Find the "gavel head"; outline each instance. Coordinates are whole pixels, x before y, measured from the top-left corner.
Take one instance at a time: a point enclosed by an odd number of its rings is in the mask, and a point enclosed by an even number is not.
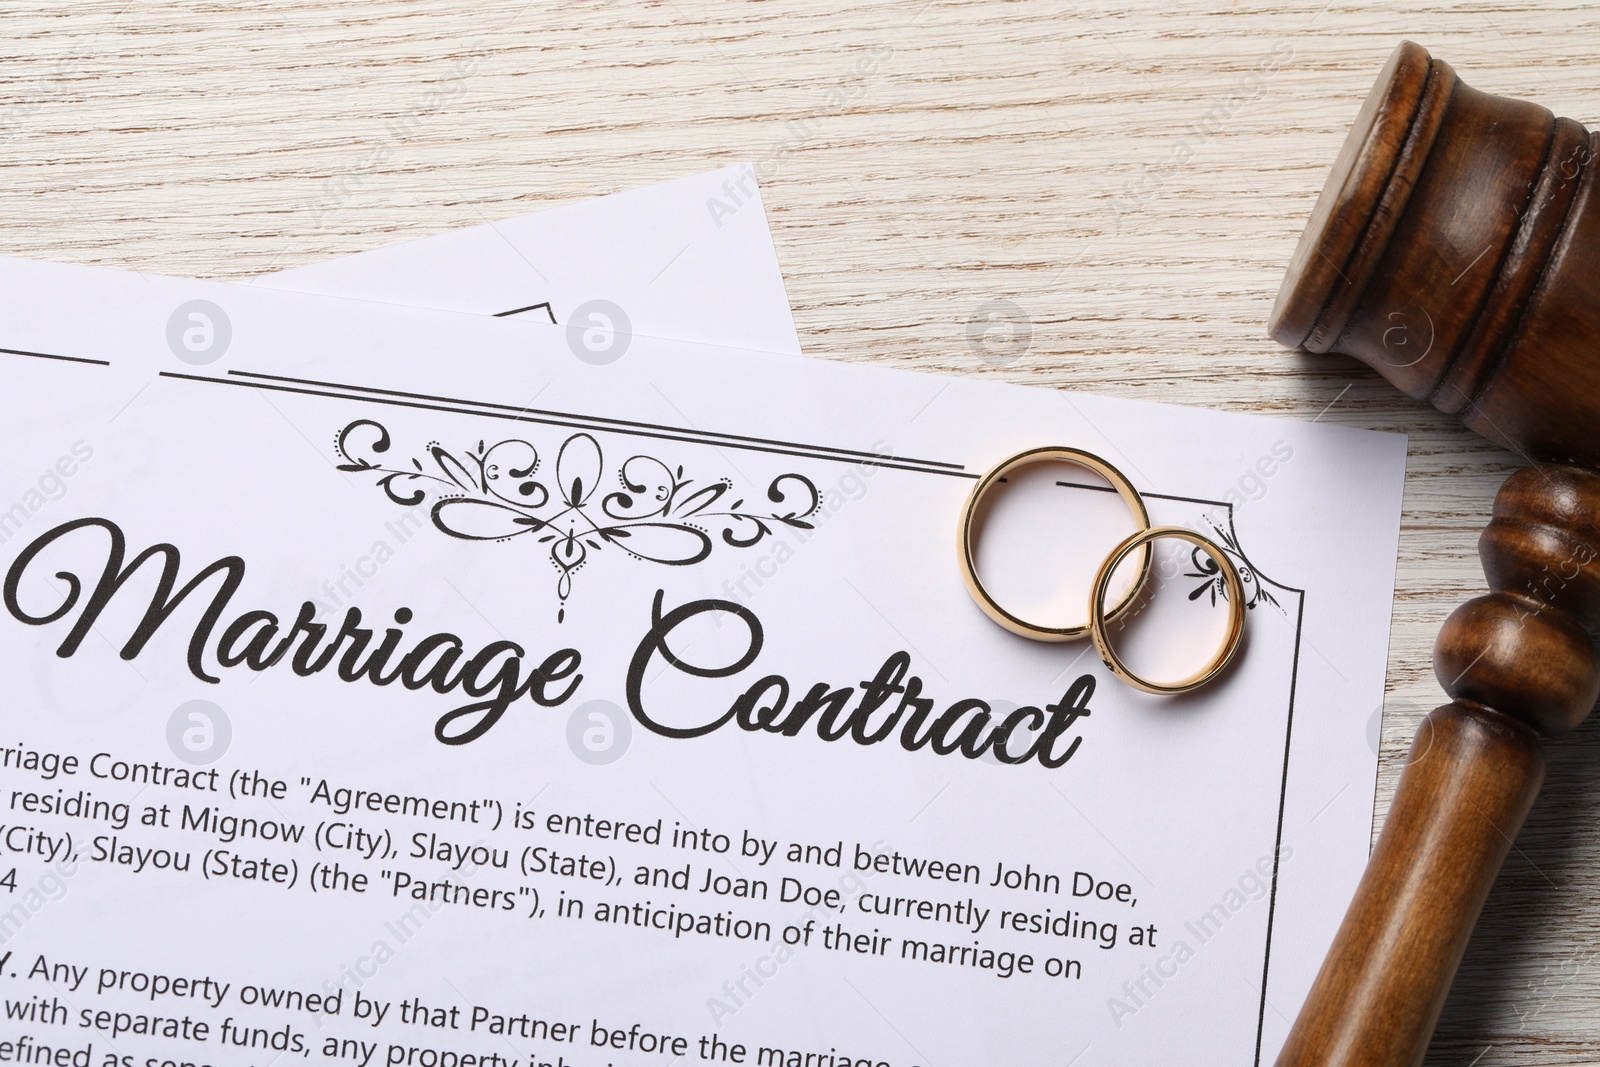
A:
[[[1473,90],[1420,46],[1406,41],[1394,51],[1358,115],[1300,240],[1273,311],[1269,333],[1282,344],[1316,353],[1347,353],[1372,367],[1407,394],[1462,417],[1468,427],[1531,458],[1600,467],[1600,191],[1596,191],[1596,142],[1583,126],[1534,104]]]

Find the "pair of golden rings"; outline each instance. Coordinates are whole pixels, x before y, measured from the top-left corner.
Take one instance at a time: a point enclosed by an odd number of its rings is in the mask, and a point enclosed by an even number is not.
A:
[[[1116,467],[1094,454],[1073,447],[1039,447],[1013,455],[992,468],[977,482],[965,505],[959,525],[959,559],[963,578],[974,600],[991,619],[1013,633],[1038,641],[1064,642],[1090,635],[1106,667],[1128,684],[1150,694],[1179,694],[1199,688],[1220,673],[1229,664],[1242,640],[1245,612],[1243,589],[1236,567],[1217,544],[1193,530],[1177,526],[1152,527],[1142,496]],[[1070,626],[1044,626],[1024,619],[1000,605],[985,587],[976,569],[975,536],[979,509],[992,490],[1012,472],[1049,461],[1087,468],[1107,480],[1128,507],[1137,530],[1114,547],[1100,566],[1091,587],[1088,623]],[[1201,669],[1172,683],[1143,678],[1127,666],[1110,641],[1106,626],[1139,597],[1151,570],[1152,543],[1163,538],[1179,539],[1199,547],[1215,561],[1224,580],[1229,616],[1228,630],[1220,648]],[[1112,606],[1105,605],[1111,581],[1118,567],[1133,553],[1139,553],[1138,577]]]

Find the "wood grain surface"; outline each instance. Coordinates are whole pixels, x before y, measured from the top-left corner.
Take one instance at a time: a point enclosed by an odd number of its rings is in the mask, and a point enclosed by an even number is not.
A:
[[[842,6],[808,0],[347,0],[339,2],[83,0],[0,6],[0,175],[5,253],[212,278],[238,278],[735,162],[756,162],[803,341],[811,354],[1226,409],[1275,413],[1410,434],[1410,457],[1382,745],[1380,819],[1417,720],[1444,699],[1429,669],[1432,639],[1450,610],[1485,587],[1474,549],[1497,485],[1519,462],[1345,358],[1290,355],[1265,338],[1265,323],[1285,264],[1355,111],[1394,43],[1416,38],[1479,89],[1526,97],[1585,122],[1600,120],[1600,6],[1561,0],[1288,3],[1283,0],[899,0]],[[1465,1065],[1600,1064],[1600,721],[1550,746],[1547,785],[1487,905],[1428,1062]],[[972,315],[991,300],[1009,301],[1028,320],[1031,338],[1012,361],[986,360],[967,340]]]

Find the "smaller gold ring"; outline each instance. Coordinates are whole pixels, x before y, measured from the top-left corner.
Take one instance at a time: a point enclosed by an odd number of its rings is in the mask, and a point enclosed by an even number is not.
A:
[[[969,592],[980,608],[996,623],[1019,636],[1041,641],[1060,642],[1078,639],[1091,631],[1092,619],[1082,625],[1053,627],[1032,623],[1003,608],[987,590],[978,576],[973,548],[975,518],[979,505],[988,494],[1007,474],[1027,466],[1053,461],[1066,463],[1093,471],[1109,481],[1131,512],[1139,531],[1149,529],[1148,513],[1140,494],[1120,471],[1102,458],[1082,450],[1057,445],[1031,449],[1012,456],[993,467],[977,482],[967,500],[959,523],[958,552],[962,574]],[[1148,575],[1151,552],[1146,544],[1137,580],[1118,603],[1105,614],[1112,619],[1134,600]]]
[[[1096,648],[1107,668],[1128,684],[1147,693],[1169,695],[1189,692],[1207,683],[1226,667],[1237,651],[1243,635],[1245,614],[1244,591],[1237,569],[1217,544],[1193,530],[1176,526],[1164,526],[1139,530],[1116,547],[1102,564],[1096,576],[1090,600],[1090,625]],[[1142,547],[1146,552],[1144,567],[1148,568],[1150,543],[1164,537],[1177,538],[1199,547],[1215,560],[1226,584],[1225,598],[1229,606],[1229,629],[1221,647],[1208,663],[1194,674],[1174,682],[1157,682],[1144,679],[1129,669],[1115,651],[1106,632],[1106,621],[1116,613],[1104,611],[1104,598],[1113,574],[1119,564],[1130,552]]]

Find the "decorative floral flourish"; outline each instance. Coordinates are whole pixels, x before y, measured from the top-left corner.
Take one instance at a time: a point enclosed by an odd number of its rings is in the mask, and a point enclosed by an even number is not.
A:
[[[1234,563],[1244,591],[1246,607],[1252,609],[1263,603],[1282,608],[1276,598],[1266,589],[1253,568],[1242,552],[1233,533],[1215,522],[1211,522],[1218,544]],[[1227,584],[1219,563],[1204,549],[1194,545],[1190,555],[1191,571],[1186,572],[1185,577],[1202,579],[1201,583],[1189,593],[1188,599],[1195,600],[1208,594],[1213,607],[1219,598],[1226,601],[1228,595]]]
[[[611,546],[638,560],[676,566],[694,565],[709,557],[718,539],[732,548],[749,548],[771,535],[778,524],[808,530],[822,499],[812,480],[792,472],[773,479],[765,493],[770,509],[748,510],[742,497],[723,505],[734,486],[726,477],[700,486],[683,469],[647,455],[633,455],[613,472],[620,489],[601,496],[600,487],[606,471],[601,445],[589,433],[572,433],[558,447],[552,480],[541,453],[531,442],[511,438],[486,446],[484,440],[460,457],[433,441],[426,448],[428,462],[414,457],[398,466],[383,465],[392,440],[384,425],[363,418],[346,425],[335,438],[340,471],[377,474],[376,485],[396,504],[412,508],[430,500],[429,517],[442,533],[465,540],[500,541],[527,534],[546,548],[557,574],[558,620],[563,622],[574,576],[593,554]]]

